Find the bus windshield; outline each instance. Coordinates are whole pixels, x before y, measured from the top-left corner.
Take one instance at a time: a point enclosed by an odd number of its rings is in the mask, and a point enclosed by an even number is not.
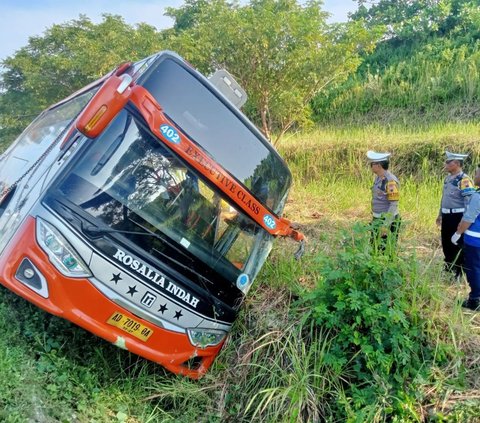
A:
[[[90,144],[59,186],[61,193],[71,202],[112,229],[134,231],[144,230],[165,236],[180,249],[197,258],[216,272],[233,281],[242,273],[248,272],[252,280],[265,258],[265,243],[271,244],[271,237],[247,216],[223,199],[195,173],[181,162],[158,140],[154,137],[143,123],[127,110],[122,110],[100,137]],[[140,243],[146,243],[144,236]]]
[[[283,207],[283,203],[291,183],[291,175],[284,162],[259,134],[236,109],[227,107],[214,92],[200,81],[192,71],[171,58],[162,56],[157,64],[153,64],[138,80],[138,84],[144,86],[155,98],[167,116],[195,142],[208,152],[213,159],[243,184],[267,207],[275,213],[280,213]]]

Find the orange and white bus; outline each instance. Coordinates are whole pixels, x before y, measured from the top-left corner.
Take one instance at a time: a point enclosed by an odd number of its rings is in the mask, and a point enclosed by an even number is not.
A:
[[[35,119],[0,158],[0,284],[50,313],[65,318],[112,343],[158,363],[175,373],[197,378],[206,372],[223,344],[247,292],[271,250],[273,239],[278,236],[292,237],[303,245],[303,235],[281,216],[291,183],[291,174],[281,157],[234,103],[241,103],[245,93],[225,71],[208,80],[175,53],[163,51],[137,63],[126,63],[104,77],[48,109]]]

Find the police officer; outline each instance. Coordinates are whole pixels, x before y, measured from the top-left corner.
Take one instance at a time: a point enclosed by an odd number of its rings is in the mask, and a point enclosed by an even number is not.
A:
[[[464,245],[463,249],[464,255],[464,267],[468,282],[471,290],[468,298],[462,303],[462,307],[477,311],[480,311],[480,192],[476,191],[471,195],[471,199],[459,224],[456,231],[451,238],[451,243],[456,246],[463,233],[464,241]],[[475,184],[480,186],[480,165],[475,173]]]
[[[372,209],[373,221],[372,221],[374,240],[381,243],[379,245],[383,250],[390,231],[393,235],[393,240],[396,241],[398,237],[398,232],[400,225],[400,219],[398,207],[400,183],[397,177],[388,171],[389,167],[389,158],[392,153],[380,153],[368,150],[367,155],[372,171],[376,176],[372,188]]]
[[[464,160],[468,157],[468,154],[453,153],[446,151],[446,159],[444,168],[449,174],[445,179],[439,213],[436,222],[441,229],[441,238],[446,270],[454,273],[457,278],[461,276],[463,261],[463,255],[462,251],[463,239],[459,239],[458,243],[455,245],[450,241],[452,236],[455,232],[471,196],[475,191],[473,182],[469,176],[464,173],[462,169]]]

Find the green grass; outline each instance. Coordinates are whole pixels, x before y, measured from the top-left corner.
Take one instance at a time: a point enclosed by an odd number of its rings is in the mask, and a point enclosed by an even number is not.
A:
[[[480,49],[474,33],[461,38],[458,33],[452,37],[442,35],[423,40],[418,39],[412,43],[407,42],[403,45],[384,43],[379,45],[377,51],[366,59],[361,71],[352,76],[344,83],[329,89],[317,96],[313,103],[313,108],[317,119],[330,121],[334,119],[352,122],[364,120],[382,122],[417,122],[449,120],[472,121],[478,114],[478,100],[480,96],[480,81],[478,67],[480,60]]]
[[[292,169],[295,182],[284,214],[299,223],[309,240],[305,257],[299,263],[292,258],[297,245],[287,240],[279,240],[245,304],[228,341],[209,373],[198,382],[170,374],[159,366],[117,348],[58,318],[50,316],[2,288],[0,293],[0,421],[15,422],[35,421],[122,422],[294,422],[337,421],[339,407],[346,412],[350,421],[474,421],[480,408],[479,389],[480,315],[463,313],[457,302],[467,294],[467,283],[454,284],[443,274],[438,231],[434,224],[441,190],[443,148],[462,149],[467,146],[478,157],[479,125],[451,125],[403,131],[399,128],[326,129],[285,139],[280,147]],[[400,402],[403,415],[417,416],[417,420],[396,420],[388,415],[392,400],[388,388],[374,401],[364,404],[362,420],[358,405],[349,393],[349,381],[355,380],[355,369],[348,362],[333,367],[329,358],[336,347],[336,335],[331,329],[316,326],[306,320],[310,310],[299,300],[322,282],[325,259],[337,264],[337,255],[347,245],[343,230],[349,231],[355,222],[368,222],[370,218],[370,188],[373,178],[363,157],[368,148],[394,151],[392,171],[400,176],[402,184],[400,208],[403,219],[400,247],[401,256],[420,264],[407,271],[404,295],[432,354],[422,375],[409,381],[409,394]],[[372,378],[370,382],[380,390],[383,380]]]
[[[326,177],[345,178],[354,180],[368,173],[365,154],[367,150],[388,151],[392,153],[392,163],[394,172],[400,176],[414,176],[420,181],[427,177],[441,178],[445,150],[465,152],[470,154],[470,158],[466,165],[466,171],[472,173],[476,164],[480,162],[480,124],[476,123],[463,124],[459,123],[437,123],[423,126],[411,125],[390,126],[370,125],[339,127],[325,127],[312,133],[302,133],[283,138],[278,146],[280,151],[293,171],[296,183],[302,184],[306,181],[318,181]]]

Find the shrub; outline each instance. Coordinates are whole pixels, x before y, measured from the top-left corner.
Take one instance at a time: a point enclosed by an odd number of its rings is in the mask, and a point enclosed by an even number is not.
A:
[[[364,225],[357,225],[348,233],[344,233],[341,247],[334,257],[318,257],[319,278],[317,287],[305,298],[310,310],[308,318],[333,335],[328,353],[324,360],[335,370],[343,368],[344,382],[344,396],[337,401],[338,413],[350,421],[381,421],[395,417],[415,421],[420,419],[415,410],[415,404],[419,403],[419,393],[414,391],[412,382],[427,379],[429,375],[429,366],[446,355],[441,345],[433,345],[429,338],[426,321],[422,315],[422,308],[429,302],[428,290],[423,290],[419,279],[417,262],[414,257],[400,257],[394,250],[380,251],[370,244],[369,229]],[[420,291],[422,296],[423,302],[418,300]]]

